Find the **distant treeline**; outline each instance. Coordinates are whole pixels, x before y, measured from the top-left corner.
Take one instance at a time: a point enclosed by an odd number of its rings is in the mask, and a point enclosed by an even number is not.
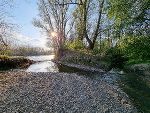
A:
[[[0,55],[4,55],[17,56],[29,56],[44,55],[48,55],[54,53],[50,50],[46,50],[42,48],[38,47],[19,47],[15,48],[7,48],[3,49],[5,48],[0,48]]]

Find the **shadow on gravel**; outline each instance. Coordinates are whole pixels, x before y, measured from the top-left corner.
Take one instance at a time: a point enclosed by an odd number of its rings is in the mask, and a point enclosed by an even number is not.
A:
[[[92,71],[80,69],[79,68],[66,66],[67,65],[58,64],[57,67],[58,65],[59,72],[71,73],[75,73],[81,76],[89,77],[89,78],[93,79],[105,73],[101,73],[96,71]]]

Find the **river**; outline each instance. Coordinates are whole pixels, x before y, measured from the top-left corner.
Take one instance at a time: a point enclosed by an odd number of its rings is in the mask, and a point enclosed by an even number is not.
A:
[[[67,65],[57,64],[52,61],[53,60],[55,56],[53,55],[42,55],[40,56],[28,56],[27,58],[31,60],[36,61],[37,63],[30,65],[26,70],[26,72],[37,72],[35,73],[42,72],[59,72],[74,73],[79,73],[81,75],[85,75],[87,76],[91,74],[92,73],[94,73],[89,71],[88,71],[73,67],[65,66]]]
[[[59,72],[58,67],[58,65],[51,61],[54,59],[54,55],[42,55],[40,56],[28,56],[27,58],[31,60],[38,62],[34,64],[33,64],[28,67],[26,71],[29,72]]]

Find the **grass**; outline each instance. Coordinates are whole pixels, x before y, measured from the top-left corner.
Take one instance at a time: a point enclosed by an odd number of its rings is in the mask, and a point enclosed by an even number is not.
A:
[[[150,60],[144,60],[138,59],[136,60],[129,60],[126,65],[128,66],[128,65],[141,64],[150,64]]]
[[[124,91],[128,94],[132,101],[135,105],[139,111],[139,112],[144,113],[150,113],[150,89],[149,85],[146,84],[146,80],[145,82],[143,78],[145,76],[133,73],[128,73],[122,80],[122,81],[121,85]]]

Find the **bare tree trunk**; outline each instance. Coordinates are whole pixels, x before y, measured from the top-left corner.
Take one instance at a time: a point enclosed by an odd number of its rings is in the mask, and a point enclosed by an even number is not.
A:
[[[99,5],[100,9],[99,10],[99,15],[96,29],[94,33],[92,44],[89,40],[90,43],[89,44],[89,49],[93,50],[95,45],[96,40],[100,32],[100,24],[102,15],[102,11],[104,3],[104,0],[100,3],[100,7]]]

